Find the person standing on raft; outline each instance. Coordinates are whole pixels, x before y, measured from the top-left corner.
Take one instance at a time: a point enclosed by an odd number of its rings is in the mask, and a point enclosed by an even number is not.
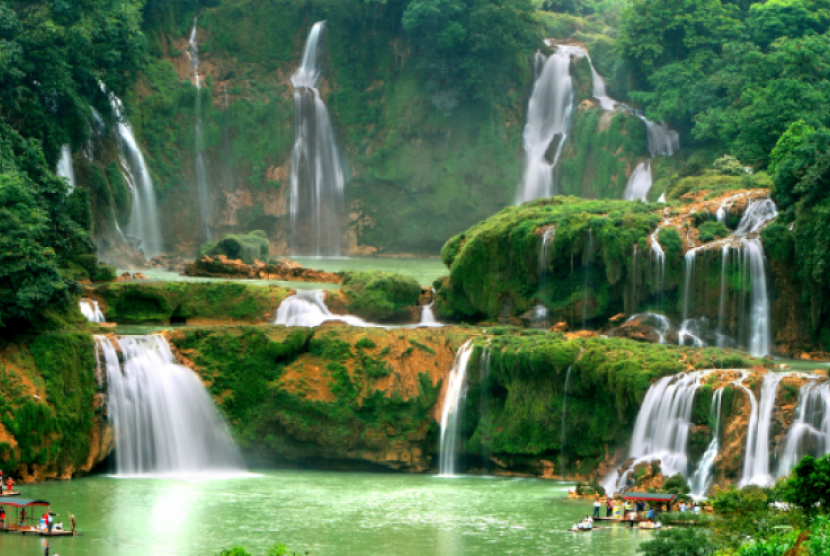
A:
[[[593,518],[599,518],[600,516],[600,509],[601,505],[599,501],[599,499],[595,500],[595,501],[593,505]]]

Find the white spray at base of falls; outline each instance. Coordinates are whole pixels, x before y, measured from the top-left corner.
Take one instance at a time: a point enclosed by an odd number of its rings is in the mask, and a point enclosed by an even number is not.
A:
[[[105,317],[100,308],[97,300],[83,299],[79,301],[79,308],[81,312],[88,321],[94,323],[106,323]]]
[[[439,476],[450,477],[455,476],[455,466],[458,455],[464,401],[466,400],[467,388],[465,379],[469,360],[473,352],[472,342],[468,341],[460,347],[456,355],[453,366],[448,377],[441,414],[439,450]]]
[[[686,452],[688,433],[690,428],[694,398],[703,378],[707,375],[708,371],[697,371],[683,374],[663,377],[650,386],[637,417],[634,428],[629,455],[635,462],[620,475],[615,469],[602,483],[607,493],[622,492],[634,467],[640,463],[660,460],[663,475],[667,477],[679,473],[688,478],[688,457]]]
[[[176,476],[193,477],[202,474],[213,476],[244,471],[242,459],[225,422],[219,414],[198,377],[191,370],[176,364],[167,342],[160,336],[122,336],[115,339],[122,351],[123,365],[119,365],[115,347],[108,337],[96,336],[96,353],[103,352],[106,367],[108,412],[115,433],[116,445],[114,452],[118,476]]]
[[[126,228],[126,236],[131,237],[139,243],[138,247],[143,250],[145,258],[149,259],[163,252],[160,225],[152,178],[131,126],[124,116],[122,103],[114,94],[108,93],[109,99],[117,119],[117,131],[121,170],[132,194],[132,204],[129,223]]]
[[[526,156],[524,175],[517,194],[517,204],[554,195],[555,191],[554,175],[568,132],[574,96],[570,72],[571,54],[584,55],[585,51],[579,47],[558,46],[554,52],[547,59],[538,51],[536,55],[537,68],[544,58],[544,63],[535,81],[528,107],[527,120],[523,133],[523,143]]]
[[[203,132],[201,91],[201,80],[199,72],[200,61],[197,40],[197,29],[198,18],[194,18],[193,25],[187,48],[196,89],[195,114],[195,172],[201,230],[204,241],[210,241],[210,235],[208,223],[209,207],[209,196],[207,182],[207,173],[203,153],[204,149]]]
[[[339,256],[341,252],[341,236],[343,231],[344,197],[346,174],[341,160],[329,114],[317,88],[323,70],[322,65],[321,40],[326,23],[322,21],[314,24],[306,41],[301,64],[291,78],[294,89],[295,117],[295,138],[290,169],[291,194],[290,199],[290,212],[291,222],[290,245],[293,254],[306,254],[318,256]]]
[[[68,189],[67,193],[71,193],[75,188],[76,184],[75,179],[74,168],[71,149],[68,144],[64,144],[61,149],[61,154],[56,167],[56,174],[65,179],[68,185]]]
[[[830,383],[826,382],[817,383],[815,377],[811,377],[812,379],[803,385],[800,391],[795,413],[795,419],[788,431],[783,449],[778,464],[777,477],[784,477],[788,475],[799,461],[806,455],[811,455],[818,458],[830,453]]]

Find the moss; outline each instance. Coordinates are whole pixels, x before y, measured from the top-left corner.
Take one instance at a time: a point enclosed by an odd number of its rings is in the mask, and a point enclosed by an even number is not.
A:
[[[723,223],[715,221],[710,221],[702,224],[699,228],[699,234],[698,239],[703,242],[707,242],[726,237],[731,233],[729,231]]]
[[[368,319],[384,321],[410,316],[410,308],[416,305],[421,292],[420,286],[416,280],[403,274],[383,272],[345,272],[343,277],[341,293],[347,297],[350,312]]]
[[[201,246],[200,251],[200,256],[206,256],[215,257],[223,255],[232,260],[240,259],[246,264],[253,264],[256,260],[267,261],[269,256],[270,244],[266,232],[257,230],[244,235],[240,234],[229,234],[220,239]]]
[[[171,321],[185,321],[189,319],[226,320],[254,323],[270,320],[279,304],[288,296],[288,290],[277,286],[262,286],[228,282],[210,282],[128,283],[110,283],[97,288],[96,292],[105,302],[107,320],[111,322],[130,323],[166,323]]]

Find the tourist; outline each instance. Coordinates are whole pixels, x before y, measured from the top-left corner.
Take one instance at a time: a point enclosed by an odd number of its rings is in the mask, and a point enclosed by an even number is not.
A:
[[[648,519],[651,521],[653,521],[654,517],[654,511],[653,507],[650,506],[649,510],[648,511]]]
[[[73,515],[71,515],[70,519],[71,523],[71,528],[74,536],[76,524],[75,516]]]
[[[699,503],[695,503],[694,507],[694,511],[695,515],[700,515],[701,511],[701,506]]]
[[[1,525],[4,529],[5,527],[5,521],[6,515],[4,507],[0,507],[0,527]]]
[[[606,499],[606,517],[609,518],[612,516],[613,510],[613,506],[610,497]]]
[[[9,476],[7,480],[8,490],[8,494],[11,495],[13,491],[12,490],[13,482],[11,476]]]
[[[47,526],[49,534],[53,533],[52,532],[54,520],[54,516],[55,514],[51,512],[47,512]]]
[[[600,516],[600,509],[601,505],[599,501],[599,499],[596,499],[593,505],[594,510],[593,511],[593,517],[595,518],[599,518]]]
[[[0,496],[2,496],[3,492],[3,472],[4,471],[0,470]]]
[[[50,544],[47,542],[45,546],[44,556],[49,556],[50,550]]]

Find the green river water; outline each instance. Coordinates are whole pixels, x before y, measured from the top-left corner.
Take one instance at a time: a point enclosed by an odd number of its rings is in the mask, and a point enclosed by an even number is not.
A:
[[[255,556],[263,555],[268,547],[280,542],[301,553],[307,551],[313,556],[483,556],[557,554],[634,556],[638,544],[651,533],[616,525],[586,535],[564,531],[591,511],[590,502],[567,500],[568,484],[542,480],[473,477],[451,478],[418,475],[312,471],[269,471],[249,477],[199,481],[152,479],[122,479],[104,476],[21,486],[22,496],[46,499],[63,522],[68,524],[68,512],[75,513],[81,537],[51,539],[53,556],[210,556],[229,546],[244,544]],[[0,555],[42,556],[45,539],[0,534]]]

